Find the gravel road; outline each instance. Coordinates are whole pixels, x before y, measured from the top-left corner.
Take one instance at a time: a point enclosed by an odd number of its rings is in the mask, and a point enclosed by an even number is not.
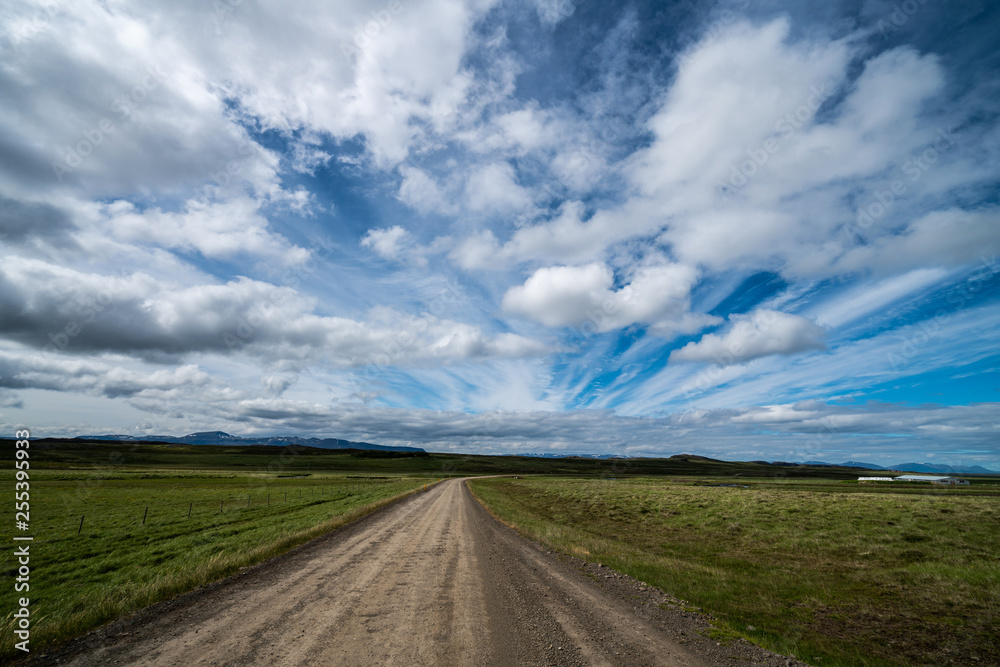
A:
[[[202,665],[677,665],[755,664],[778,665],[798,664],[740,640],[724,646],[701,636],[707,617],[684,609],[685,604],[610,569],[545,551],[492,518],[472,496],[463,481],[451,479],[307,545],[233,577],[160,604],[92,632],[49,655],[33,656],[35,664],[195,666]]]

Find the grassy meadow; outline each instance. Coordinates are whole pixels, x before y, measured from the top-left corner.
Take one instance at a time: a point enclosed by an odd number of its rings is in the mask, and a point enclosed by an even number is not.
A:
[[[558,475],[575,477],[475,480],[473,489],[496,513],[535,539],[630,573],[715,613],[721,619],[720,636],[734,633],[821,664],[945,664],[974,655],[984,664],[1000,664],[996,643],[1000,525],[1000,487],[986,484],[934,493],[919,485],[864,486],[825,479],[856,480],[856,469],[780,464],[724,462],[685,454],[663,459],[589,459],[322,450],[307,447],[223,446],[43,439],[31,443],[31,646],[34,653],[129,612],[221,578],[290,549],[442,477],[483,474]],[[12,656],[12,617],[15,606],[13,549],[5,549],[0,565],[10,585],[0,593],[1,663]],[[13,464],[0,471],[3,488],[11,491],[0,512],[5,537],[14,531]],[[750,485],[750,489],[698,486],[712,479]],[[0,440],[3,459],[13,461],[13,441]]]
[[[933,488],[926,485],[862,485],[845,481],[720,479],[713,482],[643,478],[609,480],[539,477],[535,478],[472,480],[471,489],[497,516],[531,538],[587,560],[602,563],[640,579],[713,614],[718,620],[712,634],[721,640],[738,636],[816,665],[1000,665],[1000,481],[978,481],[965,488]]]
[[[234,573],[323,534],[378,507],[435,481],[424,477],[328,472],[314,473],[285,467],[275,473],[234,470],[182,470],[146,467],[106,465],[76,468],[31,470],[31,556],[30,593],[14,593],[12,581],[17,567],[9,549],[4,549],[4,577],[10,584],[0,592],[0,604],[7,615],[2,620],[3,644],[0,661],[12,656],[12,618],[16,597],[29,596],[32,611],[31,644],[33,654],[52,642],[69,638],[129,612]],[[3,509],[3,525],[14,526],[12,494]],[[13,471],[3,471],[4,488],[13,489]]]

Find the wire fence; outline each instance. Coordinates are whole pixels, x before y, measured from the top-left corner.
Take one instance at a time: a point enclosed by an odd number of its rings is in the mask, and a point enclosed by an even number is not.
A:
[[[312,483],[308,486],[257,491],[197,487],[171,490],[161,496],[149,495],[142,497],[120,495],[114,498],[112,493],[93,494],[66,510],[78,509],[79,513],[72,513],[72,534],[77,536],[90,534],[103,529],[119,529],[130,526],[138,527],[189,521],[203,522],[207,518],[230,517],[244,519],[250,514],[282,513],[316,505],[331,503],[367,495],[374,500],[423,482],[404,478],[379,479],[366,478],[355,480],[342,480],[335,484]],[[61,529],[54,532],[65,534],[65,513]],[[138,490],[131,487],[130,492],[134,493]],[[50,528],[57,527],[49,523]]]

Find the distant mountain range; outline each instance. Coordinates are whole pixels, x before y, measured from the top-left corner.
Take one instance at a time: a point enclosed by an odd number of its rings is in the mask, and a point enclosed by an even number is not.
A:
[[[80,440],[131,441],[148,441],[197,445],[228,445],[239,446],[268,445],[275,446],[298,445],[327,449],[349,449],[391,451],[424,452],[423,448],[402,446],[391,446],[329,438],[308,438],[296,436],[276,436],[249,438],[235,436],[219,431],[201,432],[178,437],[157,435],[132,436],[128,435],[96,435],[76,436]]]
[[[234,436],[221,431],[201,432],[183,436],[86,435],[75,438],[80,440],[151,441],[193,445],[234,445],[234,446],[271,445],[271,446],[302,445],[322,449],[380,450],[380,451],[425,452],[421,447],[389,446],[334,438],[308,438],[299,436],[269,436],[259,438]],[[890,466],[854,461],[835,464],[821,461],[806,461],[800,464],[813,466],[841,466],[868,469],[940,474],[998,474],[994,471],[978,466],[960,466],[910,462]],[[518,453],[510,456],[541,457],[541,458],[594,458],[594,459],[626,458],[616,454]],[[799,463],[772,461],[776,465],[800,465]]]
[[[845,467],[854,467],[875,470],[886,470],[912,472],[927,473],[960,474],[997,474],[993,471],[979,466],[959,466],[955,467],[946,465],[910,462],[897,464],[892,466],[880,466],[875,464],[853,461],[837,464],[831,464],[819,461],[806,461],[805,465],[837,465]]]

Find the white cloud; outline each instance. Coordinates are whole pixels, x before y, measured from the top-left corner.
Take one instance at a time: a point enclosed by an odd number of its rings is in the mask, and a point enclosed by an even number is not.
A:
[[[523,285],[512,287],[503,297],[503,307],[505,311],[526,316],[537,320],[550,327],[575,326],[582,324],[593,313],[601,313],[605,300],[612,309],[615,305],[614,295],[609,289],[613,282],[612,272],[605,266],[597,263],[579,267],[555,267],[538,269]]]
[[[448,202],[437,182],[424,171],[415,167],[403,166],[399,169],[403,178],[399,187],[398,196],[400,200],[423,214],[433,213],[449,214],[456,208]]]
[[[671,215],[660,241],[669,243],[682,259],[719,269],[732,265],[809,266],[813,255],[854,215],[836,199],[846,194],[847,183],[880,173],[932,135],[931,128],[918,129],[922,102],[942,89],[942,75],[935,59],[901,49],[869,61],[833,119],[821,121],[816,111],[844,84],[853,53],[842,42],[793,44],[788,41],[788,23],[779,21],[758,29],[741,24],[723,38],[695,50],[685,64],[664,105],[651,122],[658,140],[634,161],[634,180]],[[720,199],[720,188],[727,190],[729,199]],[[728,109],[742,109],[734,120]]]
[[[531,204],[531,199],[526,190],[518,184],[516,175],[512,166],[506,163],[493,163],[480,167],[471,173],[465,185],[466,208],[475,213],[490,215],[497,214],[509,214],[523,209]]]
[[[606,242],[604,218],[583,223],[584,207],[579,201],[567,201],[561,205],[555,215],[546,223],[522,227],[515,231],[508,242],[501,244],[492,231],[487,230],[460,242],[450,255],[462,268],[482,270],[502,268],[510,264],[532,261],[563,262],[583,262],[593,259]]]
[[[211,185],[229,189],[248,180],[259,193],[273,192],[277,186],[277,156],[252,142],[245,131],[229,117],[207,62],[181,41],[186,31],[203,33],[192,26],[156,22],[132,8],[89,2],[62,3],[41,32],[21,42],[17,51],[7,51],[0,83],[5,99],[18,101],[0,110],[0,126],[19,128],[10,155],[12,169],[0,170],[0,190],[25,194],[65,189],[100,197],[127,196],[139,191],[176,194]],[[42,9],[25,2],[14,11],[24,18],[34,18]]]
[[[551,27],[566,19],[574,13],[575,7],[573,0],[533,0],[540,20],[545,25]]]
[[[952,267],[994,256],[1000,251],[1000,210],[995,207],[986,207],[970,211],[954,208],[929,212],[913,219],[900,233],[880,236],[872,242],[850,248],[833,263],[834,269],[844,272],[859,271],[869,269],[878,273],[898,272],[925,266]]]
[[[261,377],[261,384],[267,393],[274,396],[280,396],[296,382],[298,378],[297,376],[277,375],[268,375]]]
[[[232,20],[237,29],[224,31],[218,45],[219,54],[231,54],[222,72],[234,82],[231,89],[239,95],[242,103],[269,126],[280,128],[308,127],[345,139],[361,133],[376,164],[391,166],[405,160],[412,147],[426,140],[425,125],[444,126],[464,100],[471,80],[461,61],[469,44],[473,22],[493,4],[489,2],[466,3],[455,0],[419,0],[378,5],[361,1],[339,3],[335,8],[315,3],[298,6],[265,4],[243,7]]]
[[[567,144],[575,143],[581,130],[579,119],[574,119],[565,109],[541,108],[537,101],[531,100],[514,109],[497,114],[491,118],[489,123],[478,124],[456,135],[469,150],[481,154],[498,153],[521,157],[543,157],[545,153],[565,149]]]
[[[194,364],[179,365],[173,368],[127,368],[136,364],[113,358],[95,358],[81,359],[56,355],[36,356],[29,360],[23,355],[0,349],[0,386],[22,389],[43,389],[60,392],[75,392],[112,397],[139,397],[163,399],[180,390],[197,391],[212,384],[211,376]]]
[[[61,3],[42,30],[12,38],[19,48],[7,51],[0,87],[8,102],[0,112],[0,126],[18,129],[5,159],[18,168],[0,171],[0,191],[8,194],[32,188],[73,187],[102,197],[127,196],[144,189],[186,195],[191,189],[213,184],[219,174],[238,188],[242,181],[250,181],[258,195],[279,189],[277,156],[250,141],[243,125],[297,133],[290,159],[292,169],[308,173],[331,158],[319,145],[324,137],[345,140],[361,137],[374,164],[391,167],[406,159],[412,149],[436,140],[434,128],[449,128],[471,93],[472,77],[462,64],[463,55],[477,42],[472,27],[493,3],[452,0],[377,3],[349,0],[334,7],[314,2],[287,4],[270,2],[195,8],[186,3],[144,8],[92,1]],[[33,2],[10,7],[4,19],[6,27],[33,21],[43,10]],[[52,160],[65,162],[68,147],[77,153],[62,175],[53,173]]]
[[[690,343],[670,354],[669,361],[715,362],[722,366],[743,363],[760,357],[772,355],[788,355],[813,350],[822,350],[826,348],[825,339],[826,331],[812,321],[802,317],[776,311],[758,309],[746,316],[730,315],[730,326],[724,334],[707,334],[698,341]]]
[[[368,322],[314,314],[316,303],[290,288],[241,277],[223,284],[203,284],[187,287],[165,284],[141,273],[119,276],[84,273],[34,260],[21,260],[18,270],[0,270],[0,334],[32,349],[32,359],[71,354],[117,353],[175,361],[193,353],[236,355],[273,363],[323,360],[333,368],[350,368],[373,364],[390,367],[456,363],[468,360],[541,356],[550,350],[546,345],[512,333],[488,334],[476,326],[432,316],[410,316],[383,308],[372,311]]]
[[[538,260],[553,259],[567,261],[579,261],[593,256],[594,244],[594,225],[587,225],[581,221],[585,208],[578,202],[567,202],[561,206],[556,216],[547,224],[528,227],[518,230],[499,253],[499,259],[518,260]]]
[[[539,111],[536,105],[531,105],[499,116],[495,121],[496,128],[500,130],[507,140],[508,144],[515,147],[519,153],[523,154],[548,145],[557,140],[557,132],[545,114]]]
[[[205,428],[343,429],[390,441],[406,434],[452,448],[448,435],[507,421],[474,443],[488,447],[569,447],[592,434],[600,443],[681,441],[732,453],[725,440],[763,426],[789,438],[820,424],[912,424],[915,411],[831,409],[794,398],[884,389],[885,380],[969,364],[969,374],[991,366],[993,310],[928,317],[915,297],[1000,250],[1000,224],[992,202],[1000,159],[993,79],[948,41],[930,42],[922,30],[897,34],[901,46],[887,49],[864,30],[797,24],[758,7],[759,20],[719,25],[671,66],[669,48],[698,29],[682,19],[682,33],[658,32],[651,51],[643,5],[623,12],[594,7],[561,25],[574,6],[564,0],[538,0],[527,6],[472,0],[215,3],[63,2],[38,25],[39,2],[17,1],[0,8],[6,39],[0,78],[0,358],[0,405],[51,421],[52,390],[81,414],[99,398],[108,414],[133,406]],[[694,333],[721,320],[699,313],[729,298],[747,304],[764,293],[759,309],[675,353],[674,360],[731,354],[732,365],[662,364],[665,337]],[[331,423],[331,396],[351,396],[348,377],[370,364],[383,375],[356,394],[377,405],[434,406],[447,412],[346,409]],[[978,410],[937,413],[907,434],[987,432]],[[592,337],[581,350],[567,349],[568,330],[537,341],[538,324],[606,332],[641,324],[651,335]],[[971,277],[951,301],[982,305],[986,277]],[[429,260],[444,251],[468,272],[460,283]],[[713,410],[644,420],[692,399]],[[785,355],[823,347],[823,331],[803,315],[835,328],[829,354]],[[540,411],[572,404],[617,410],[566,415]],[[780,273],[788,287],[768,296],[779,281],[744,280],[763,271]],[[546,359],[555,350],[575,356],[566,365]],[[418,212],[417,225],[396,211],[402,204]],[[526,411],[474,415],[497,406]],[[324,252],[306,250],[319,235]]]
[[[451,252],[448,257],[463,269],[484,269],[494,264],[499,244],[493,232],[489,230],[484,230],[476,235],[468,237],[459,243]]]
[[[622,204],[598,206],[588,217],[581,205],[569,201],[551,218],[515,229],[507,240],[496,230],[460,242],[452,256],[465,269],[539,260],[578,263],[594,261],[616,244],[652,234],[681,262],[717,271],[739,268],[776,270],[791,278],[909,270],[937,260],[954,265],[976,260],[976,248],[998,244],[994,212],[953,209],[928,217],[924,197],[939,198],[958,185],[985,187],[995,173],[999,156],[996,141],[980,141],[980,150],[990,157],[974,163],[961,157],[973,148],[971,135],[951,134],[942,146],[942,119],[930,113],[945,87],[945,74],[938,57],[901,46],[865,60],[849,40],[792,40],[787,19],[756,26],[739,22],[697,45],[681,59],[678,74],[648,122],[653,142],[611,170],[600,158],[576,162],[603,179],[623,176],[630,187]],[[516,118],[520,145],[537,145],[543,113],[530,105],[502,119]],[[900,187],[887,214],[874,225],[858,226],[859,213],[890,187]],[[553,169],[572,159],[575,134],[568,132],[548,166]],[[851,80],[853,67],[860,67],[860,75]],[[942,239],[944,253],[934,244]]]
[[[361,241],[362,247],[372,248],[378,255],[386,259],[397,259],[404,247],[410,244],[410,234],[400,226],[396,225],[388,228],[376,228],[368,231]]]
[[[598,332],[610,331],[638,323],[650,325],[653,333],[669,337],[682,333],[692,333],[719,319],[690,312],[690,290],[697,277],[696,272],[688,267],[668,264],[647,267],[639,271],[628,285],[614,290],[614,276],[609,268],[599,262],[577,267],[560,266],[538,269],[521,285],[513,287],[504,295],[502,304],[505,311],[534,319],[550,327],[587,326]]]
[[[260,202],[244,197],[221,201],[191,200],[185,203],[183,211],[166,212],[158,208],[151,208],[141,211],[130,202],[119,200],[102,207],[97,224],[109,228],[119,240],[140,244],[155,244],[162,247],[187,251],[194,250],[209,258],[219,258],[231,256],[237,253],[247,253],[253,256],[278,260],[287,265],[300,263],[309,258],[309,251],[291,244],[283,237],[270,230],[268,220],[260,213]]]

